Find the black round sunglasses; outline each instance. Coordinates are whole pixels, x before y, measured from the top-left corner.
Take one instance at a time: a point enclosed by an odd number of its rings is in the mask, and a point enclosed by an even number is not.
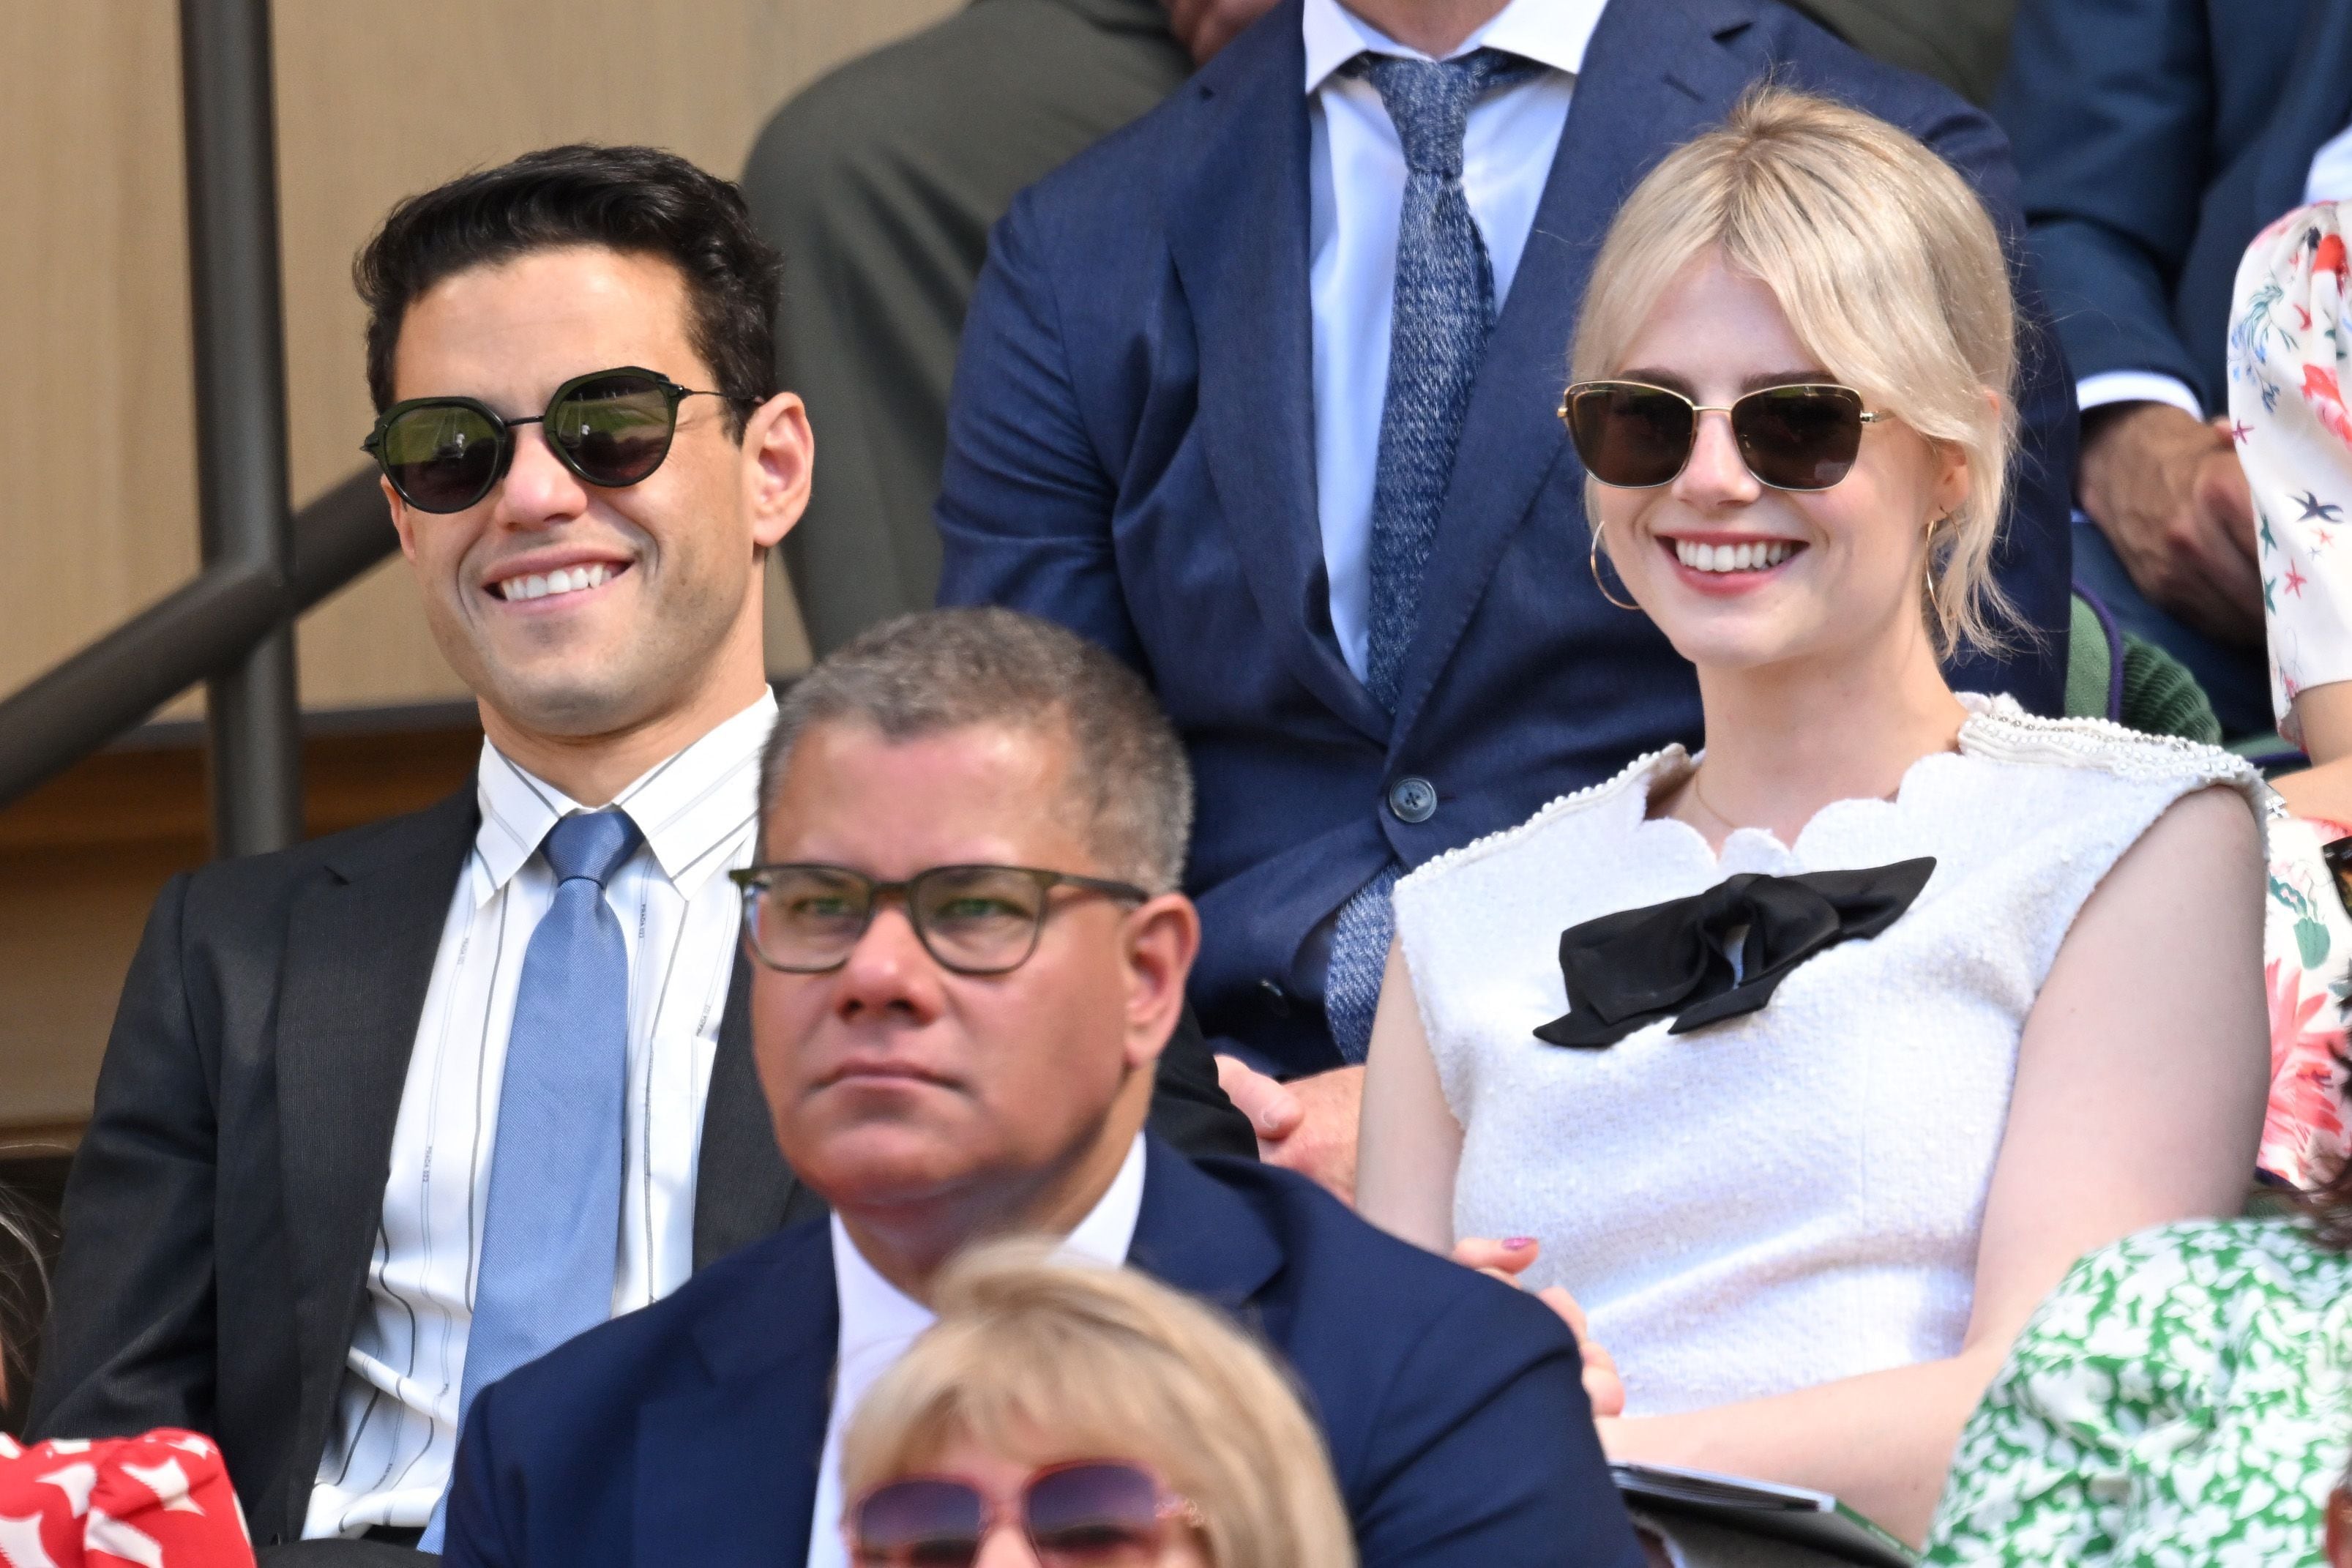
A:
[[[570,472],[597,488],[623,488],[642,482],[663,464],[673,442],[680,403],[691,396],[714,396],[748,408],[757,400],[686,387],[650,369],[625,366],[583,374],[558,386],[541,416],[507,418],[476,398],[450,395],[404,400],[385,409],[362,444],[404,502],[421,511],[444,514],[465,510],[482,500],[507,474],[513,457],[516,426],[541,423],[550,448]]]

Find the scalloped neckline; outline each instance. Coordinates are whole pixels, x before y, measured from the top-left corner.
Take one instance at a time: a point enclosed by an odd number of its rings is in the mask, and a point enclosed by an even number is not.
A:
[[[1776,859],[1802,868],[1809,866],[1802,850],[1824,819],[1855,811],[1899,812],[1916,778],[1929,763],[1964,760],[1971,754],[1971,731],[2000,711],[1997,704],[1971,693],[1956,693],[1969,710],[1950,748],[1923,753],[1906,767],[1892,795],[1876,797],[1842,797],[1823,804],[1807,819],[1791,842],[1784,843],[1770,828],[1739,826],[1725,836],[1722,851],[1714,847],[1697,827],[1668,814],[1653,815],[1650,807],[1669,766],[1676,766],[1675,782],[1694,772],[1706,752],[1692,753],[1677,742],[1660,752],[1641,789],[1628,792],[1640,811],[1635,831],[1656,830],[1681,837],[1715,873],[1725,870],[1726,855],[1736,839],[1759,839]]]

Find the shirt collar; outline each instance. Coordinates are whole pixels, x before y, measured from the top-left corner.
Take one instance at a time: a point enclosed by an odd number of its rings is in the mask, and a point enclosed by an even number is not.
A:
[[[1505,9],[1470,37],[1449,58],[1483,47],[1498,48],[1572,76],[1581,71],[1583,57],[1607,0],[1511,0]],[[1310,94],[1320,89],[1331,75],[1360,54],[1369,51],[1408,58],[1427,58],[1392,39],[1335,0],[1305,0],[1302,22],[1306,58],[1305,90]]]
[[[756,818],[759,759],[778,707],[772,690],[763,689],[758,700],[652,768],[619,793],[613,803],[627,813],[673,886],[688,897],[713,874],[729,867],[725,850],[751,828]],[[476,839],[478,861],[488,881],[478,892],[483,900],[504,887],[538,849],[550,828],[563,816],[587,809],[509,759],[486,738],[478,772],[478,798],[482,820]]]
[[[897,1289],[865,1259],[836,1214],[832,1220],[832,1243],[840,1323],[839,1356],[845,1364],[872,1351],[911,1341],[936,1320],[928,1308]],[[1126,1261],[1139,1217],[1147,1162],[1145,1139],[1139,1132],[1109,1188],[1064,1241],[1057,1257],[1116,1268]]]

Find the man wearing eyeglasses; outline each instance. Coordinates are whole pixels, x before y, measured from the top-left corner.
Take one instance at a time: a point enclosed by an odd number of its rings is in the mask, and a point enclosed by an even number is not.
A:
[[[573,1333],[669,1294],[698,1266],[823,1205],[779,1159],[751,1068],[738,893],[725,875],[752,857],[757,759],[775,711],[761,654],[763,560],[806,503],[814,444],[800,398],[774,387],[770,323],[778,270],[730,185],[658,151],[569,146],[464,177],[401,204],[359,258],[375,426],[366,437],[440,648],[477,695],[487,739],[474,786],[425,813],[174,881],[162,894],[131,972],[66,1201],[67,1245],[31,1422],[60,1436],[184,1426],[219,1440],[263,1558],[397,1562],[440,1544],[442,1502],[462,1415],[484,1385]],[[1185,1142],[1216,1147],[1213,1069],[1191,1035],[1196,1098],[1166,1097]]]
[[[481,1394],[466,1426],[450,1509],[449,1555],[466,1568],[573,1568],[667,1563],[846,1562],[839,1441],[857,1402],[929,1321],[928,1282],[965,1245],[1013,1233],[1053,1235],[1081,1259],[1133,1266],[1243,1315],[1291,1362],[1321,1423],[1366,1568],[1627,1565],[1642,1561],[1598,1447],[1572,1337],[1540,1302],[1374,1230],[1303,1178],[1246,1162],[1191,1162],[1143,1130],[1154,1062],[1178,1023],[1200,923],[1180,887],[1192,798],[1181,746],[1140,680],[1108,653],[1050,624],[996,609],[938,612],[884,623],[825,659],[785,697],[763,766],[761,862],[740,875],[749,898],[754,1054],[783,1156],[835,1211],[738,1253],[659,1304],[592,1331]],[[944,1568],[1022,1560],[986,1540],[919,1561]],[[1140,1562],[1106,1549],[1084,1563]]]

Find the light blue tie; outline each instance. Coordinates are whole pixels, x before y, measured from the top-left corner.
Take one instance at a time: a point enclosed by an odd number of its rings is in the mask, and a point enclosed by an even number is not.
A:
[[[642,842],[638,829],[621,810],[568,816],[551,827],[541,849],[558,881],[552,901],[525,948],[501,1085],[493,1163],[460,1392],[459,1429],[481,1387],[610,1317],[617,1264],[625,1127],[629,968],[621,924],[604,900],[605,885]],[[446,1489],[418,1545],[438,1552],[446,1528]]]
[[[1389,368],[1378,451],[1370,534],[1365,687],[1390,713],[1398,706],[1403,661],[1418,626],[1422,587],[1472,390],[1496,313],[1492,268],[1462,186],[1465,133],[1470,107],[1485,91],[1538,69],[1533,63],[1497,50],[1483,49],[1444,63],[1366,54],[1345,68],[1371,81],[1396,129],[1409,167],[1401,205]],[[1390,894],[1400,870],[1392,861],[1349,899],[1338,916],[1326,977],[1326,1012],[1336,1044],[1349,1063],[1364,1060],[1393,928]]]

